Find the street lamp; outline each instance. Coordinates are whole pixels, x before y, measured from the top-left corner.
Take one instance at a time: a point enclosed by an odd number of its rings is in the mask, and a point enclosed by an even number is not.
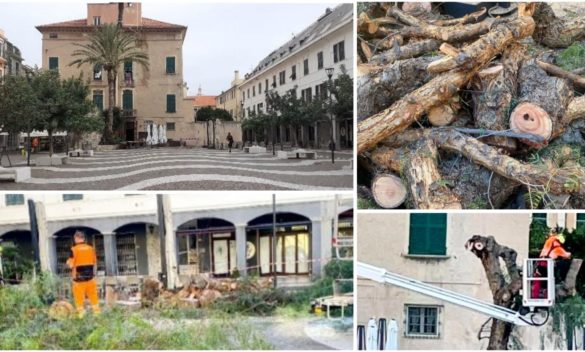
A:
[[[332,110],[331,112],[332,100],[332,78],[334,70],[333,66],[325,69],[328,78],[329,96],[329,109],[331,126],[331,130],[329,147],[331,151],[331,158],[333,165],[335,161],[334,153],[335,149],[335,133],[334,118]]]

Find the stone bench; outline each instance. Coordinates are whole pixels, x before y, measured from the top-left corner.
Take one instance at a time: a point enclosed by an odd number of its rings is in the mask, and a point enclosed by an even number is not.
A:
[[[248,147],[248,152],[251,154],[257,154],[266,153],[266,149],[265,147],[255,146],[250,146],[252,147]]]
[[[31,171],[30,167],[23,167],[5,168],[0,166],[0,181],[10,181],[18,183],[31,178]]]
[[[308,151],[303,149],[294,149],[296,150],[288,151],[278,151],[276,156],[280,159],[298,159],[302,158],[309,159],[315,159],[316,157],[316,152],[312,151]]]
[[[77,149],[75,150],[69,151],[68,154],[69,157],[91,157],[94,155],[94,151],[92,150],[83,150]]]
[[[67,156],[54,154],[53,156],[40,156],[36,158],[35,157],[36,165],[37,166],[56,166],[64,164],[67,164]]]

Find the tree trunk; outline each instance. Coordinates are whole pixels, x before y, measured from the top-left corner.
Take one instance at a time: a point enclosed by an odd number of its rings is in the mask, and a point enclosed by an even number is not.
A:
[[[565,116],[563,121],[565,125],[570,123],[575,120],[585,117],[585,95],[579,97],[573,98],[568,105],[565,112]]]
[[[53,154],[53,133],[52,129],[48,129],[49,147],[49,156],[52,156]]]
[[[377,174],[372,181],[372,194],[375,201],[381,208],[396,208],[402,204],[406,199],[407,192],[400,178],[391,174]]]
[[[369,62],[373,64],[382,65],[391,64],[399,60],[401,60],[418,57],[430,52],[437,50],[440,47],[441,41],[430,39],[411,43],[403,46],[396,44],[390,49],[380,54],[374,55],[371,57]]]
[[[207,144],[206,142],[208,149],[210,146],[210,142],[209,125],[209,120],[206,120],[206,128]]]
[[[476,127],[491,130],[504,130],[508,129],[508,120],[513,101],[516,97],[517,87],[517,77],[520,66],[525,56],[524,48],[520,44],[514,43],[505,50],[502,60],[502,65],[494,69],[483,70],[484,74],[478,74],[475,83],[474,90],[482,92],[473,95],[475,123]],[[516,140],[511,138],[494,136],[484,139],[485,142],[492,145],[509,149],[515,149],[516,145]],[[494,71],[494,75],[489,73]]]
[[[422,57],[397,61],[382,68],[376,67],[372,69],[358,78],[357,91],[359,98],[357,102],[358,120],[362,120],[388,107],[405,95],[426,83],[431,79],[433,75],[428,73],[426,69],[427,65],[433,61],[434,57]]]
[[[560,169],[553,166],[526,164],[506,155],[501,154],[494,148],[466,135],[449,128],[429,130],[411,130],[400,134],[385,141],[388,146],[397,146],[426,137],[431,138],[439,148],[458,153],[470,159],[476,164],[480,165],[508,179],[533,187],[538,187],[552,194],[572,194],[585,195],[585,177],[581,171]]]
[[[116,103],[115,100],[116,70],[110,70],[107,72],[108,80],[108,111],[105,128],[104,139],[106,143],[111,143],[113,134],[114,107]]]
[[[521,17],[513,21],[496,25],[491,31],[469,46],[471,49],[464,51],[474,59],[466,62],[475,65],[470,69],[449,71],[439,75],[423,86],[407,95],[387,109],[363,121],[358,124],[358,153],[362,153],[366,150],[373,147],[384,138],[401,131],[409,126],[432,107],[444,103],[468,82],[478,68],[484,65],[513,41],[531,34],[535,25],[530,17]]]
[[[578,40],[585,38],[585,20],[581,15],[571,20],[565,20],[557,17],[549,4],[544,2],[539,2],[533,17],[536,23],[536,28],[533,35],[535,41],[551,48],[564,48],[569,46]]]
[[[216,123],[215,118],[212,122],[213,139],[213,149],[216,149],[216,136],[215,125]]]
[[[30,157],[32,150],[32,146],[31,135],[31,131],[27,131],[27,140],[28,138],[27,147],[27,166],[30,166]]]
[[[553,130],[561,128],[561,123],[566,108],[573,96],[573,91],[572,87],[566,80],[548,76],[536,63],[534,59],[529,61],[524,62],[518,76],[518,104],[515,108],[510,116],[510,128],[516,132],[530,133],[541,136],[548,141],[553,135]],[[541,146],[530,142],[527,143],[537,147]]]
[[[511,308],[522,287],[522,279],[519,269],[516,264],[517,253],[514,249],[498,244],[493,236],[483,237],[485,236],[474,235],[466,242],[465,247],[470,250],[480,259],[487,277],[493,299],[494,304],[507,308]],[[511,323],[507,323],[496,319],[492,319],[492,326],[488,345],[488,349],[493,350],[507,350],[508,342],[513,327]],[[506,271],[502,270],[500,259],[504,262]]]

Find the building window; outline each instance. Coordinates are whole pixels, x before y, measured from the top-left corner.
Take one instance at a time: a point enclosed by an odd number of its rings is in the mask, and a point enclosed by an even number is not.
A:
[[[24,205],[24,195],[22,194],[6,194],[5,197],[5,202],[6,206]]]
[[[262,113],[263,109],[263,103],[259,103],[257,106],[257,109],[259,114]]]
[[[175,113],[176,111],[176,98],[174,94],[168,94],[167,97],[167,104],[166,111],[169,113]]]
[[[276,75],[273,75],[273,80],[272,87],[275,88],[276,88],[277,84],[276,86]]]
[[[62,197],[63,201],[69,201],[82,200],[83,198],[83,194],[63,194]]]
[[[284,85],[286,82],[285,77],[286,73],[285,71],[281,71],[279,74],[279,85]]]
[[[321,83],[323,84],[316,85],[315,88],[315,96],[318,100],[319,99],[323,100],[327,98],[327,88],[326,83]]]
[[[102,66],[99,64],[95,64],[93,70],[93,79],[99,81],[103,80],[102,79]]]
[[[58,34],[56,33],[50,33],[49,36],[50,39],[56,39],[58,38]]]
[[[132,61],[125,61],[124,64],[124,79],[126,84],[133,84],[133,66]]]
[[[323,53],[322,51],[317,54],[318,68],[318,70],[322,69],[324,65],[323,57]]]
[[[309,73],[309,61],[308,59],[304,59],[303,64],[303,69],[304,75],[308,75]]]
[[[406,305],[406,337],[439,337],[439,306]]]
[[[59,58],[57,57],[49,57],[49,69],[52,70],[58,70],[59,66]]]
[[[443,213],[419,213],[415,214],[410,214],[409,248],[408,253],[412,255],[431,255],[446,256],[447,214]]]
[[[312,91],[311,87],[310,87],[301,91],[302,100],[306,102],[311,102],[312,100]]]
[[[101,90],[94,90],[93,93],[93,102],[95,106],[100,112],[104,110],[104,106],[103,91]]]
[[[126,89],[128,90],[123,90],[122,95],[122,109],[127,111],[129,110],[133,110],[133,92],[134,91]]]
[[[175,123],[173,122],[167,122],[166,125],[166,130],[169,131],[175,131]]]
[[[95,26],[100,26],[101,24],[101,17],[99,16],[94,16],[93,18],[93,22]]]
[[[333,49],[334,53],[334,63],[336,63],[345,59],[344,45],[344,41],[342,41],[334,45]]]
[[[266,92],[268,91],[269,81],[267,78],[265,81],[265,92]]]
[[[247,92],[247,96],[249,100],[250,97],[250,90],[248,87]]]
[[[262,84],[260,81],[258,84],[258,94],[261,94],[262,90]]]
[[[166,57],[166,73],[169,74],[175,74],[175,57]]]
[[[252,88],[252,92],[254,97],[256,96],[256,89],[255,88],[257,87],[253,86]]]
[[[292,71],[291,74],[291,80],[294,80],[292,81],[296,80],[296,65],[293,65],[291,71]]]

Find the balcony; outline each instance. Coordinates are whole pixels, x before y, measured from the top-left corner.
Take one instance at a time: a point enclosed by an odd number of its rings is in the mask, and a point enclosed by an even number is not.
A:
[[[135,83],[133,79],[133,73],[131,72],[125,72],[124,75],[122,82],[122,86],[127,87],[134,87],[135,85]]]
[[[122,112],[122,117],[126,120],[136,119],[137,113],[136,109],[123,109]]]

